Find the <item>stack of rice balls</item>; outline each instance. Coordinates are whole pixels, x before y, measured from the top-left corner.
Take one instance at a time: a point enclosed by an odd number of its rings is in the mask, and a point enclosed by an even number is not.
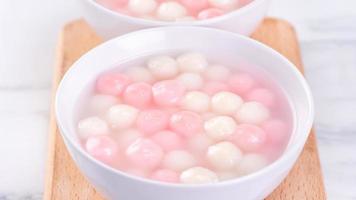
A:
[[[92,157],[118,170],[137,176],[163,182],[187,184],[202,184],[228,180],[249,174],[266,166],[282,153],[289,138],[291,127],[289,120],[290,111],[282,105],[288,105],[286,98],[278,87],[265,87],[259,77],[246,71],[241,71],[243,65],[236,70],[217,63],[209,63],[205,55],[198,52],[188,52],[174,57],[165,55],[153,56],[147,59],[145,66],[128,66],[103,73],[97,78],[91,94],[84,97],[80,104],[82,108],[78,116],[77,131],[85,149]],[[272,86],[273,81],[264,76],[264,82],[269,80]]]
[[[166,21],[186,21],[203,20],[212,18],[220,16],[240,8],[247,4],[253,0],[96,0],[96,2],[109,9],[126,15],[148,19]]]

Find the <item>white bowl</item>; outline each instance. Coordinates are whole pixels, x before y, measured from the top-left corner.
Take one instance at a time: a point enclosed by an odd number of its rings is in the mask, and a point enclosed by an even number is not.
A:
[[[199,199],[212,200],[231,200],[240,199],[249,200],[262,199],[272,192],[281,182],[285,178],[301,152],[306,141],[311,128],[314,114],[313,100],[308,86],[304,78],[292,63],[271,48],[249,38],[232,33],[215,29],[196,27],[161,27],[134,32],[111,40],[95,48],[82,57],[72,66],[63,79],[57,91],[55,109],[58,125],[68,149],[72,157],[82,172],[97,189],[110,199],[149,200],[195,200]],[[273,76],[287,94],[294,112],[294,129],[289,145],[281,157],[275,162],[261,170],[248,176],[225,182],[196,186],[191,186],[161,183],[132,176],[113,169],[95,160],[84,151],[80,145],[76,136],[74,115],[76,110],[76,103],[83,90],[93,83],[98,74],[110,69],[115,65],[143,56],[157,53],[177,51],[185,51],[189,50],[218,55],[223,60],[229,63],[236,63],[239,56],[252,62]]]
[[[163,26],[181,25],[194,26],[203,26],[221,29],[244,35],[250,35],[257,27],[264,17],[268,9],[271,0],[256,0],[241,8],[226,14],[222,16],[206,20],[190,22],[166,22],[143,19],[129,16],[115,12],[100,5],[93,0],[80,0],[83,6],[84,16],[86,20],[97,32],[101,36],[105,39],[109,39],[117,36],[137,30],[142,29]]]

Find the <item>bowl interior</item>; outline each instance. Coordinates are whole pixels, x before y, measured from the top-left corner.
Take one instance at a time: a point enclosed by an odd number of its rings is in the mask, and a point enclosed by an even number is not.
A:
[[[297,70],[294,65],[275,51],[264,45],[246,37],[223,31],[208,28],[186,27],[167,27],[165,28],[157,28],[144,30],[132,33],[116,38],[105,43],[92,50],[78,60],[66,74],[59,87],[57,94],[55,106],[58,124],[61,127],[62,133],[77,148],[81,148],[75,132],[75,113],[77,102],[85,88],[94,81],[98,74],[110,69],[114,66],[140,57],[162,52],[193,51],[197,51],[213,56],[223,63],[239,63],[246,59],[250,63],[259,67],[272,76],[285,92],[289,99],[294,113],[294,131],[292,135],[288,146],[284,154],[296,147],[301,149],[307,138],[313,117],[313,106],[310,91],[303,77]]]

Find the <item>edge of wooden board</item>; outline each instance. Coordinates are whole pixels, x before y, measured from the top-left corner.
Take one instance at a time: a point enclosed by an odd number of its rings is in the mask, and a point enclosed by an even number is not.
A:
[[[79,19],[68,23],[63,27],[58,37],[54,67],[53,76],[51,99],[50,117],[49,124],[49,132],[47,150],[45,174],[45,183],[43,197],[44,200],[52,200],[54,195],[53,190],[55,186],[54,182],[55,174],[55,162],[57,157],[57,153],[56,148],[59,143],[63,143],[62,139],[57,126],[54,108],[55,99],[56,91],[63,76],[72,63],[76,61],[81,55],[85,53],[92,48],[100,44],[101,40],[92,30],[86,23],[83,19]],[[75,55],[68,56],[66,50],[69,49],[75,49],[63,46],[66,44],[68,45],[68,41],[73,40],[71,37],[68,37],[69,33],[73,33],[73,32],[77,34],[73,36],[77,39],[80,38],[81,41],[90,41],[87,43],[77,51],[75,51]],[[85,32],[86,34],[81,34],[81,32]]]
[[[252,34],[251,38],[255,39],[269,47],[275,50],[283,55],[297,67],[302,74],[304,74],[304,70],[302,62],[301,54],[298,37],[297,37],[295,28],[288,21],[281,19],[269,17],[265,19],[263,23],[266,26],[261,26]],[[283,40],[293,41],[293,48],[279,48],[285,45],[282,44],[278,45],[274,45],[277,43],[272,43],[270,42],[274,39],[271,39],[271,34],[265,34],[269,32],[267,28],[270,24],[274,24],[277,30],[278,29],[284,29],[287,27],[289,30],[290,34],[286,34],[278,41],[280,42]],[[288,36],[292,36],[292,39],[287,39]],[[294,50],[291,53],[290,50]],[[290,55],[295,55],[295,58],[294,56]]]
[[[50,115],[49,124],[49,132],[47,148],[47,159],[45,171],[45,184],[44,188],[43,199],[50,200],[52,196],[53,187],[54,165],[55,156],[56,140],[57,126],[54,111],[54,107],[56,92],[59,83],[62,77],[62,73],[61,72],[63,64],[63,58],[64,54],[63,49],[63,44],[64,32],[62,31],[59,36],[57,44],[54,69],[53,73],[53,77],[51,93]]]

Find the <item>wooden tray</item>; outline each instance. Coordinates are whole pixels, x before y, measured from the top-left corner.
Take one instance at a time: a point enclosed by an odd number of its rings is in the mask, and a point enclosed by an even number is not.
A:
[[[99,200],[103,199],[87,181],[79,171],[70,157],[67,151],[57,128],[53,111],[52,109],[50,121],[49,148],[49,152],[47,164],[46,181],[44,196],[44,200],[69,200],[80,199]],[[279,187],[266,199],[287,200],[299,200],[326,199],[323,183],[322,176],[314,132],[312,132],[302,154],[297,163],[289,175]],[[64,74],[74,61],[90,49],[101,43],[101,40],[83,20],[77,20],[66,25],[62,31],[57,50],[58,56],[54,75],[53,94],[54,95],[59,82]],[[299,70],[303,71],[298,42],[293,27],[284,21],[276,19],[267,18],[252,37],[272,47],[287,57],[297,66]]]

